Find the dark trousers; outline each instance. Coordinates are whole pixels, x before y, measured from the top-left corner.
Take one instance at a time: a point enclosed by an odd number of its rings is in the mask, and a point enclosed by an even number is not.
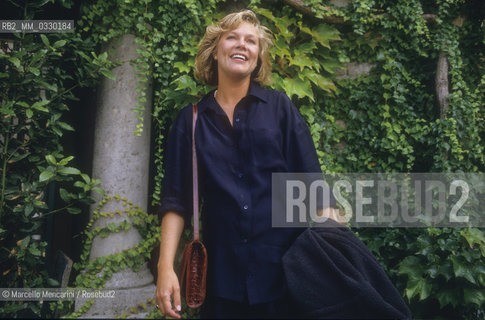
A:
[[[289,318],[289,305],[287,297],[272,302],[249,305],[247,299],[243,302],[238,302],[222,298],[214,297],[207,297],[201,310],[201,318],[205,319],[280,319]]]

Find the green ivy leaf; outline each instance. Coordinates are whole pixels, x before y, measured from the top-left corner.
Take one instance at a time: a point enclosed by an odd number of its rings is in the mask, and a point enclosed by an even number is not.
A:
[[[23,159],[27,157],[32,153],[29,152],[28,152],[21,154],[17,154],[12,157],[9,161],[9,163],[13,163],[18,162]]]
[[[288,49],[289,46],[288,45],[285,40],[281,37],[277,37],[275,41],[274,54],[281,57],[291,57],[292,55]]]
[[[178,69],[180,72],[185,73],[189,73],[191,70],[190,66],[186,63],[184,63],[179,61],[174,63],[174,67]]]
[[[315,119],[314,113],[314,109],[310,106],[306,105],[304,105],[300,107],[299,110],[302,116],[306,119],[308,123],[314,123]]]
[[[260,7],[252,9],[257,13],[267,18],[273,22],[276,22],[276,19],[273,14],[270,10],[263,8],[259,8]]]
[[[174,82],[177,86],[176,90],[190,89],[190,94],[197,94],[197,92],[198,92],[196,83],[193,79],[193,78],[185,74],[174,80]]]
[[[57,84],[51,84],[44,81],[40,79],[35,79],[34,81],[42,86],[47,89],[52,91],[57,92],[58,90]]]
[[[309,79],[316,85],[320,88],[328,92],[334,92],[336,91],[336,87],[334,83],[329,79],[319,74],[306,69],[301,74],[302,77],[305,77]]]
[[[114,81],[116,80],[116,78],[114,74],[109,70],[105,68],[101,68],[100,71],[104,76]]]
[[[315,42],[305,42],[297,46],[295,50],[302,53],[309,54],[313,53],[313,51],[316,47],[317,46],[313,43]]]
[[[24,304],[10,304],[12,305],[8,305],[2,306],[2,313],[7,314],[17,314],[18,311],[26,309]]]
[[[60,284],[57,280],[50,278],[47,279],[47,284],[52,287],[59,287],[60,285]]]
[[[301,72],[305,67],[307,67],[312,69],[315,67],[319,69],[320,68],[318,64],[312,59],[307,56],[303,53],[297,52],[295,52],[295,56],[289,58],[290,65],[298,66]]]
[[[40,75],[40,71],[39,69],[34,67],[31,67],[28,69],[29,71],[30,72],[36,76],[39,76]]]
[[[27,103],[22,101],[19,101],[15,102],[15,104],[26,108],[28,108],[31,106]]]
[[[8,59],[18,70],[20,67],[20,60],[16,57],[9,57]]]
[[[115,232],[116,231],[118,227],[116,223],[108,223],[107,226],[108,230],[112,232]]]
[[[64,136],[63,135],[63,132],[58,128],[54,126],[51,127],[51,128],[54,133],[55,133],[60,137]]]
[[[462,277],[466,279],[470,282],[476,285],[476,281],[473,275],[473,270],[472,266],[470,266],[468,262],[464,261],[462,261],[459,257],[455,256],[451,256],[450,258],[452,262],[453,266],[454,273],[456,277]]]
[[[283,81],[284,88],[286,93],[290,98],[294,95],[295,95],[299,98],[303,98],[307,97],[312,101],[314,101],[313,93],[310,82],[306,81],[303,81],[299,78],[285,78]]]
[[[86,174],[81,173],[81,176],[84,181],[85,181],[88,185],[91,181],[90,177]]]
[[[60,160],[58,164],[58,165],[63,166],[64,166],[73,159],[74,159],[74,156],[70,156],[68,157],[67,157],[63,159]]]
[[[422,263],[420,259],[418,257],[414,256],[408,256],[400,263],[398,271],[398,274],[404,274],[409,276],[407,277],[420,277],[423,273]]]
[[[86,184],[80,181],[76,181],[74,184],[74,186],[82,188],[84,188],[85,185]]]
[[[32,255],[39,256],[43,255],[42,254],[42,253],[39,249],[32,247],[31,248],[30,246],[29,251]]]
[[[43,201],[38,200],[34,200],[33,203],[34,206],[40,208],[46,208],[46,203]]]
[[[70,201],[71,197],[70,193],[65,189],[64,188],[60,188],[59,191],[60,196],[63,201],[68,202]]]
[[[70,125],[64,122],[58,121],[55,123],[65,130],[70,131],[75,131],[75,129]]]
[[[460,299],[459,294],[460,290],[452,289],[446,289],[440,291],[436,293],[436,297],[437,297],[440,304],[440,307],[443,308],[447,305],[449,304],[453,305],[453,308],[457,306]]]
[[[56,158],[52,155],[49,155],[45,156],[45,158],[49,164],[54,165],[54,166],[58,164],[57,163]]]
[[[99,187],[93,187],[90,189],[101,195],[104,195],[105,193],[103,189]]]
[[[57,172],[63,175],[77,175],[81,173],[79,169],[71,167],[65,167],[58,169]]]
[[[481,307],[485,302],[485,292],[483,288],[479,289],[473,288],[465,288],[463,289],[464,293],[464,297],[465,303],[471,303],[475,304],[479,307]]]
[[[29,215],[33,212],[34,208],[33,205],[29,203],[30,204],[27,204],[24,208],[24,216],[26,217],[31,216]]]
[[[68,210],[67,211],[71,214],[78,214],[82,212],[83,211],[79,208],[74,207],[70,207],[66,209]]]
[[[38,101],[33,104],[32,107],[34,109],[45,112],[49,112],[48,108],[43,107],[50,103],[50,100],[41,100],[43,101]]]
[[[53,44],[54,49],[55,48],[59,48],[63,47],[66,43],[68,41],[64,40],[59,40],[57,41]]]
[[[469,228],[461,231],[460,230],[460,235],[464,237],[470,246],[470,248],[473,248],[477,244],[480,249],[481,253],[484,258],[485,256],[485,233],[479,229],[477,228]]]
[[[431,282],[424,278],[413,278],[408,281],[406,290],[405,291],[406,297],[407,295],[408,300],[410,300],[415,296],[419,295],[419,300],[424,300],[429,296],[431,292],[432,286]]]
[[[23,250],[25,250],[29,244],[31,239],[30,235],[29,235],[23,239],[20,245],[20,248]]]
[[[39,181],[42,182],[46,181],[50,179],[54,176],[54,173],[51,171],[46,170],[42,172],[39,177]]]
[[[42,42],[43,42],[45,46],[50,47],[50,43],[47,37],[48,36],[46,36],[43,34],[40,35]]]
[[[312,30],[307,27],[303,26],[301,21],[299,21],[299,25],[301,30],[312,36],[316,41],[326,48],[330,49],[330,41],[341,40],[338,30],[326,24],[322,24],[318,25],[316,29]]]

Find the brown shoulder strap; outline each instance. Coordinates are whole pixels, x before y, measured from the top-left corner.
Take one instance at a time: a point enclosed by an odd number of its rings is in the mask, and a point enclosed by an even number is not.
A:
[[[198,180],[198,174],[197,161],[195,139],[195,129],[197,117],[197,105],[193,103],[193,111],[192,134],[192,152],[193,186],[193,201],[194,235],[194,240],[199,240],[199,213]]]

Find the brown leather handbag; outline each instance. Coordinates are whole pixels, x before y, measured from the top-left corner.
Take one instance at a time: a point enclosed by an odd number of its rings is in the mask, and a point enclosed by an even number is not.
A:
[[[206,294],[207,263],[207,253],[205,247],[199,239],[199,224],[198,185],[198,176],[196,151],[195,142],[195,126],[197,118],[197,107],[194,103],[193,108],[192,139],[192,157],[193,179],[193,207],[194,229],[193,231],[194,239],[185,246],[182,259],[181,268],[181,291],[189,308],[198,308],[203,304]]]

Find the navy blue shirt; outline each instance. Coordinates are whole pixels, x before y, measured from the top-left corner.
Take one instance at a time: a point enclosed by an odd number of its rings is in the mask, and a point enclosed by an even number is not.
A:
[[[277,91],[264,89],[255,83],[251,83],[248,93],[235,107],[232,127],[227,116],[215,99],[213,90],[198,103],[198,116],[195,134],[199,172],[199,191],[201,198],[202,237],[208,252],[208,294],[241,302],[247,297],[250,304],[268,302],[281,298],[286,289],[281,262],[282,255],[303,229],[299,228],[271,228],[271,176],[273,172],[321,172],[312,138],[307,125],[287,95]],[[186,226],[191,225],[192,207],[191,133],[192,119],[192,106],[187,106],[180,113],[174,123],[169,136],[165,164],[165,172],[161,214],[171,211],[181,214],[185,218]]]

